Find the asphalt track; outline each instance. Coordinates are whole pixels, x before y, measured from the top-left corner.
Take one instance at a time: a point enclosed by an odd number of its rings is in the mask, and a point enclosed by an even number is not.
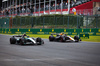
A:
[[[0,35],[0,66],[100,66],[100,43],[88,42],[78,42],[80,43],[72,42],[71,43],[69,42],[60,43],[62,42],[49,42],[49,40],[47,39],[42,39],[46,42],[44,43],[46,44],[38,46],[34,45],[27,45],[23,46],[19,45],[11,45],[9,42],[9,40],[10,36],[6,35]]]

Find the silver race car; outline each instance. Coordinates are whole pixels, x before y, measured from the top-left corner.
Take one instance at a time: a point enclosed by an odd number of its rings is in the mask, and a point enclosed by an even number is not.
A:
[[[44,44],[44,42],[41,38],[37,37],[39,38],[33,38],[32,36],[32,38],[28,36],[25,34],[24,35],[20,35],[12,36],[10,39],[10,44],[18,44],[22,45],[31,44],[36,45],[40,45]]]

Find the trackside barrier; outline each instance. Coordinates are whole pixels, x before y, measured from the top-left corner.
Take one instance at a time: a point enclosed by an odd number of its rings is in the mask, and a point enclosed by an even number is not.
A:
[[[93,35],[99,35],[100,37],[100,29],[0,29],[0,33],[7,34],[20,34],[24,33],[29,34],[45,34],[58,33],[64,32],[65,34],[72,35],[77,35],[81,34],[86,35],[86,34]]]

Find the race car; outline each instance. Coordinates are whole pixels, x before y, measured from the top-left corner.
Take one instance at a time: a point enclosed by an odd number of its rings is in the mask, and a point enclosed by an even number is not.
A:
[[[24,34],[25,35],[16,35],[11,37],[10,40],[10,44],[17,44],[24,45],[31,44],[36,45],[40,45],[44,44],[44,42],[41,38],[37,37],[39,38],[33,38],[32,36],[32,38]]]
[[[56,34],[56,36],[56,37],[52,36],[55,35],[55,34],[51,34],[49,37],[49,41],[57,41],[61,42],[72,41],[77,42],[81,41],[81,38],[80,40],[78,36],[74,36],[74,38],[73,38],[69,36],[66,35],[68,34],[59,33],[61,34]]]

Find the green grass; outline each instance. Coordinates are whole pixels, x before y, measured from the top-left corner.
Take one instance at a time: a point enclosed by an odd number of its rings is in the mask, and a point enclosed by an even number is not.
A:
[[[81,37],[82,41],[95,42],[100,42],[100,36],[89,36],[89,39],[87,38],[88,39],[82,38]],[[37,37],[48,39],[50,35],[44,35],[32,34],[27,34],[28,36],[36,38]],[[19,35],[17,34],[5,34],[8,35]],[[74,37],[74,35],[69,35],[72,37]],[[55,34],[54,36],[56,36]]]
[[[82,41],[94,42],[100,42],[100,36],[89,36],[89,39],[82,39]]]

